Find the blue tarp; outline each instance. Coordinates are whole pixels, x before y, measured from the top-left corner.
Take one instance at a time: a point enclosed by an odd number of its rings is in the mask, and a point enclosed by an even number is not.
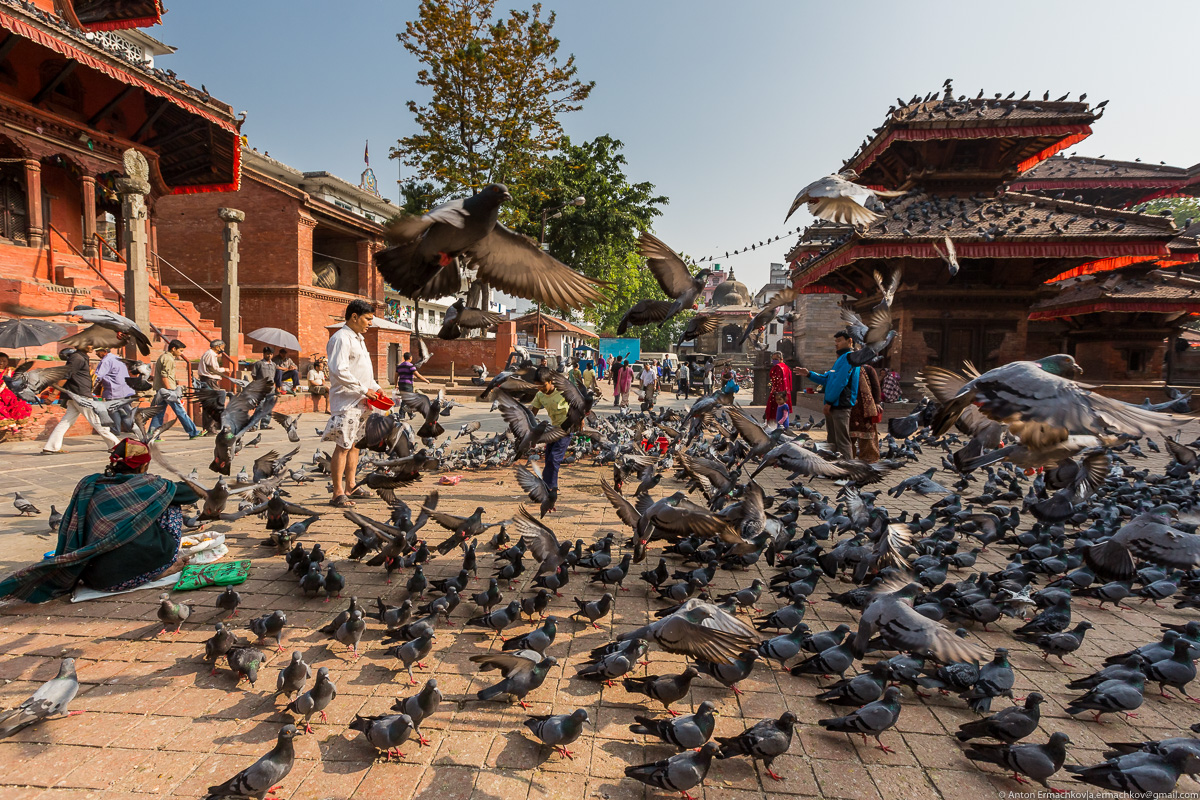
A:
[[[599,343],[599,352],[607,361],[611,361],[614,356],[620,357],[625,361],[639,361],[641,356],[641,343],[640,338],[600,338]]]

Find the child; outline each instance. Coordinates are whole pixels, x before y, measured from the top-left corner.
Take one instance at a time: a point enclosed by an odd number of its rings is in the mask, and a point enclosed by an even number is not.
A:
[[[725,382],[722,390],[725,395],[732,395],[736,393],[740,387],[734,378],[731,372],[725,371],[722,376]]]
[[[791,409],[786,394],[782,392],[777,392],[775,396],[777,408],[776,413],[776,425],[786,430],[790,428],[790,419]]]

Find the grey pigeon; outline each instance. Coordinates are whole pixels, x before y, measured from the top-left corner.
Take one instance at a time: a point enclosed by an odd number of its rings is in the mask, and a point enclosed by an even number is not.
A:
[[[427,668],[422,659],[431,652],[435,634],[431,633],[429,635],[420,637],[389,648],[388,653],[401,661],[408,672],[410,686],[418,683],[412,673],[414,665],[420,668]]]
[[[972,711],[982,714],[990,713],[991,699],[1000,696],[1011,697],[1015,678],[1012,668],[1008,660],[1008,650],[1004,648],[997,648],[993,660],[980,668],[978,677],[973,686],[960,694],[961,698],[968,701],[968,705]]]
[[[800,653],[805,636],[808,632],[808,626],[800,621],[790,633],[779,635],[760,643],[757,648],[760,655],[776,662],[785,667],[787,661],[795,657]]]
[[[311,718],[313,714],[319,714],[323,722],[328,722],[325,710],[336,696],[337,692],[336,687],[329,678],[329,669],[321,666],[318,670],[315,682],[312,688],[301,694],[287,706],[285,710],[304,716],[304,728],[306,733],[312,733]]]
[[[385,753],[385,760],[390,760],[392,751],[395,750],[398,759],[405,757],[399,750],[399,746],[409,739],[414,729],[412,719],[406,714],[391,714],[365,717],[356,714],[348,727],[352,730],[363,732],[365,740],[378,751]]]
[[[302,654],[298,651],[293,651],[291,658],[287,666],[280,670],[277,681],[277,692],[286,695],[290,700],[292,696],[301,692],[311,674],[311,667],[303,659]]]
[[[828,676],[836,673],[840,677],[844,677],[845,670],[851,667],[854,661],[853,650],[858,634],[850,634],[843,642],[836,644],[821,651],[815,655],[796,664],[790,669],[790,673],[795,676],[805,675]]]
[[[587,711],[583,709],[578,709],[570,714],[531,716],[525,720],[524,725],[543,743],[552,747],[567,758],[572,759],[573,755],[566,746],[576,741],[582,733],[583,725],[590,722]]]
[[[348,619],[336,629],[333,635],[341,643],[351,648],[354,660],[358,659],[357,645],[361,639],[366,627],[361,609],[356,608],[351,611]]]
[[[1187,767],[1192,756],[1187,749],[1171,749],[1163,754],[1140,752],[1130,753],[1093,766],[1068,766],[1067,771],[1073,774],[1075,780],[1097,786],[1113,789],[1138,797],[1149,797],[1173,794],[1178,780]]]
[[[1093,628],[1092,622],[1084,621],[1077,623],[1074,629],[1059,632],[1040,635],[1032,639],[1033,643],[1037,645],[1043,652],[1043,659],[1047,660],[1050,655],[1058,657],[1065,666],[1075,666],[1065,661],[1064,656],[1078,649],[1082,644],[1086,631]]]
[[[325,582],[320,563],[314,561],[309,563],[307,572],[300,578],[299,585],[306,597],[313,598],[317,596],[324,588]]]
[[[632,677],[623,679],[623,687],[628,692],[642,694],[663,704],[666,711],[674,717],[679,713],[671,710],[670,705],[684,698],[689,693],[692,681],[700,674],[694,666],[688,666],[681,674],[668,676],[650,675],[642,677]]]
[[[669,652],[700,658],[713,663],[728,663],[739,656],[745,649],[757,646],[760,640],[756,632],[742,621],[712,604],[693,597],[671,614],[648,625],[618,636],[616,640],[650,639]]]
[[[1031,691],[1026,697],[1024,706],[1010,706],[986,718],[961,724],[956,737],[961,741],[987,737],[1009,744],[1014,743],[1032,734],[1036,729],[1040,720],[1040,707],[1044,700],[1043,694]]]
[[[880,742],[879,735],[895,725],[900,714],[901,707],[900,703],[901,691],[898,687],[890,687],[885,690],[883,698],[868,704],[848,715],[842,717],[819,720],[818,724],[830,731],[860,734],[864,740],[869,736],[876,739],[878,748],[885,752],[895,752]]]
[[[687,790],[701,784],[706,776],[712,760],[719,748],[715,742],[708,742],[697,751],[690,750],[650,764],[625,767],[625,775],[650,786],[681,793],[686,800],[696,800],[688,794]]]
[[[192,608],[184,603],[173,603],[168,592],[162,592],[160,596],[160,604],[156,614],[164,626],[158,635],[166,633],[168,627],[172,624],[177,625],[173,634],[178,634],[183,621],[187,620],[191,614]]]
[[[536,651],[544,655],[546,651],[556,638],[558,617],[552,615],[547,617],[541,627],[520,636],[514,637],[505,641],[502,648],[504,651],[521,650],[527,649]]]
[[[964,754],[973,760],[996,764],[1012,771],[1014,780],[1020,783],[1029,783],[1020,776],[1027,776],[1046,788],[1050,788],[1047,780],[1063,766],[1066,754],[1066,746],[1071,743],[1067,733],[1057,732],[1052,734],[1045,745],[1029,743],[1017,744],[975,744],[967,748]]]
[[[1104,681],[1079,698],[1072,699],[1066,707],[1068,713],[1074,715],[1088,710],[1093,711],[1097,722],[1103,713],[1123,713],[1127,716],[1138,716],[1130,713],[1142,705],[1144,698],[1144,690],[1145,676],[1140,671],[1126,679],[1112,679]]]
[[[225,655],[235,646],[248,644],[242,641],[226,627],[224,623],[218,622],[215,626],[216,634],[205,642],[205,655],[207,660],[215,662],[211,674],[216,676],[217,672],[215,664],[216,660]]]
[[[227,586],[225,590],[218,596],[216,603],[217,608],[230,613],[230,617],[237,616],[238,612],[237,610],[241,603],[241,598],[239,593],[234,590],[232,586]]]
[[[630,726],[630,731],[639,734],[654,736],[682,750],[690,750],[700,747],[711,739],[715,726],[715,718],[718,714],[714,702],[705,700],[699,705],[695,714],[668,718],[660,720],[641,716],[634,716],[636,724]]]
[[[773,771],[771,767],[775,758],[788,752],[792,739],[794,726],[798,720],[791,711],[784,713],[778,720],[770,719],[761,721],[737,736],[733,737],[716,737],[720,747],[718,758],[724,759],[740,755],[747,755],[754,759],[763,761],[767,774],[777,782],[785,779]]]
[[[293,741],[297,731],[296,726],[289,724],[281,727],[275,747],[252,765],[222,784],[208,787],[209,800],[231,797],[262,799],[290,773],[295,759]]]
[[[57,511],[56,507],[52,504],[48,522],[49,530],[52,532],[57,532],[63,516],[61,512]]]
[[[606,593],[596,601],[589,602],[574,598],[579,610],[570,615],[573,618],[586,617],[596,629],[600,629],[597,620],[607,615],[611,611],[614,599],[612,593]]]
[[[1135,575],[1134,558],[1161,566],[1182,569],[1191,569],[1200,566],[1200,535],[1172,528],[1168,514],[1151,510],[1135,517],[1106,541],[1086,548],[1084,552],[1085,561],[1097,574],[1107,580],[1128,580]]]
[[[252,647],[234,646],[227,653],[227,660],[230,667],[238,677],[235,686],[243,679],[247,679],[252,687],[256,684],[258,671],[265,660],[265,656],[262,651]]]
[[[1191,644],[1187,639],[1181,637],[1175,641],[1175,648],[1172,656],[1146,665],[1145,669],[1146,679],[1160,684],[1160,696],[1171,698],[1165,691],[1165,686],[1171,686],[1181,692],[1189,700],[1200,703],[1200,699],[1187,695],[1186,685],[1196,678],[1196,667],[1190,654]]]
[[[18,511],[20,515],[40,515],[40,511],[33,503],[28,500],[19,492],[15,492],[13,505]]]
[[[699,671],[714,678],[738,695],[743,694],[736,684],[750,675],[759,656],[757,650],[747,650],[738,657],[726,663],[718,664],[699,660],[695,665]]]
[[[894,591],[877,594],[863,612],[853,646],[853,656],[860,659],[865,655],[871,636],[878,634],[890,649],[927,653],[944,663],[959,661],[984,661],[992,658],[985,648],[954,635],[951,630],[916,612],[912,607],[913,599],[922,588],[917,583],[910,583]]]
[[[469,619],[467,625],[486,628],[498,633],[520,619],[520,602],[513,600],[506,607]]]
[[[635,669],[641,657],[645,655],[649,647],[648,643],[644,640],[632,640],[632,644],[628,647],[609,653],[591,662],[579,666],[577,670],[577,677],[592,680],[602,680],[610,687],[614,685],[614,680],[630,672]]]
[[[888,666],[886,662],[876,662],[867,672],[841,680],[827,687],[815,697],[824,702],[834,705],[860,707],[881,697],[888,682]]]
[[[558,663],[554,657],[544,657],[535,651],[525,650],[512,653],[491,653],[473,656],[470,661],[480,664],[482,670],[499,669],[504,679],[495,685],[481,690],[476,694],[480,700],[490,700],[503,695],[515,698],[523,709],[529,708],[523,699],[526,694],[542,685],[550,669]]]
[[[436,678],[429,678],[418,693],[403,699],[398,700],[392,705],[392,710],[407,714],[410,718],[418,737],[418,746],[426,746],[430,742],[419,731],[422,721],[435,713],[443,698],[438,686]]]
[[[260,641],[271,635],[276,638],[278,652],[284,652],[282,645],[282,631],[287,622],[285,612],[277,610],[270,614],[257,617],[249,622],[248,627],[257,637]]]
[[[78,692],[79,686],[75,670],[75,658],[62,658],[56,677],[41,685],[34,693],[18,707],[0,715],[0,738],[6,738],[28,726],[47,718],[60,714],[71,716],[83,713],[82,711],[68,711],[68,706]]]

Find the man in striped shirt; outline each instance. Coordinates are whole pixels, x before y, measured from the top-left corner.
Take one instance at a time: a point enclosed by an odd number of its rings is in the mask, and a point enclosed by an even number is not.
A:
[[[416,367],[411,361],[411,352],[404,352],[402,361],[396,368],[396,387],[399,392],[412,392],[414,385],[414,378],[418,378],[424,382],[427,379],[419,373]]]

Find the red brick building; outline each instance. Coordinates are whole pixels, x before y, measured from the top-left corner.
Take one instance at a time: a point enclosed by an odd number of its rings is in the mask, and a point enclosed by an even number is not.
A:
[[[856,230],[818,222],[801,239],[824,244],[819,250],[798,246],[793,261],[795,285],[808,291],[844,293],[861,313],[879,301],[872,274],[903,267],[903,280],[892,308],[894,324],[900,335],[889,356],[889,366],[910,382],[927,363],[957,368],[965,360],[984,370],[1008,361],[1054,353],[1063,341],[1061,323],[1030,316],[1034,304],[1058,294],[1058,283],[1071,277],[1104,273],[1143,261],[1175,266],[1196,261],[1197,253],[1178,248],[1177,231],[1170,218],[1109,207],[1104,183],[1116,177],[1113,171],[1083,187],[1050,189],[1062,177],[1039,165],[1089,135],[1099,112],[1083,102],[955,98],[949,88],[944,97],[911,103],[892,110],[882,126],[843,167],[857,171],[861,184],[905,193],[885,201],[880,217],[867,228]],[[1161,170],[1159,186],[1150,186],[1144,174],[1121,201],[1146,199],[1151,193],[1180,191],[1195,184],[1191,170]],[[953,242],[960,268],[954,277],[940,254],[948,237]],[[1172,331],[1164,325],[1154,334],[1163,341]],[[1145,372],[1139,379],[1155,379],[1158,372]],[[1100,364],[1113,363],[1106,357],[1093,360]],[[1102,382],[1111,376],[1089,376]]]
[[[242,148],[242,183],[239,190],[219,195],[199,194],[171,196],[160,202],[158,212],[158,252],[166,262],[188,276],[184,278],[169,266],[162,266],[163,280],[207,315],[218,315],[225,274],[223,223],[217,210],[229,206],[244,212],[239,241],[240,327],[244,334],[261,327],[277,327],[297,334],[303,368],[311,353],[324,353],[331,324],[340,323],[347,302],[360,297],[372,301],[381,316],[386,310],[383,283],[372,263],[373,254],[384,246],[383,223],[398,211],[387,201],[325,172],[302,172],[248,148]],[[372,330],[377,380],[383,382],[409,343],[409,332],[386,326]]]

